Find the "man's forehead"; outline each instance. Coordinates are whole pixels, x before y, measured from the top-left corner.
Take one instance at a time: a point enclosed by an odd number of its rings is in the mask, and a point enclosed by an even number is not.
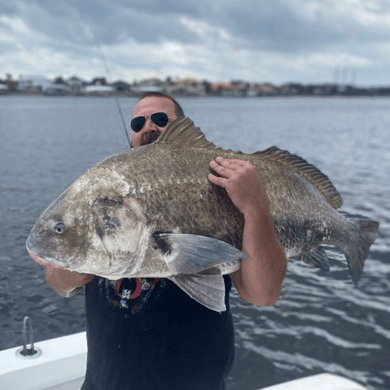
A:
[[[158,110],[174,112],[174,105],[173,101],[168,98],[164,97],[156,96],[147,96],[141,100],[137,103],[134,109],[134,113],[139,113],[141,110],[143,114],[150,114]]]

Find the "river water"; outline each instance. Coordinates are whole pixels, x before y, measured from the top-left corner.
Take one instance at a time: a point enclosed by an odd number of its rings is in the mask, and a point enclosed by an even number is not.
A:
[[[365,216],[381,222],[378,235],[367,259],[363,276],[357,290],[352,284],[343,255],[333,247],[327,250],[331,264],[330,274],[303,265],[299,262],[290,262],[281,297],[274,307],[256,307],[243,302],[233,291],[231,300],[236,332],[236,362],[228,381],[228,389],[254,390],[265,386],[325,371],[345,376],[364,384],[371,390],[390,390],[390,150],[390,98],[333,98],[266,98],[252,99],[206,98],[184,98],[179,100],[186,113],[205,133],[208,139],[219,146],[251,152],[274,145],[299,155],[315,165],[328,175],[345,200],[341,212],[350,217]],[[82,293],[70,299],[59,297],[45,285],[43,268],[30,259],[25,249],[25,241],[34,222],[41,213],[68,185],[88,168],[104,157],[127,149],[127,142],[114,99],[110,98],[2,96],[0,103],[0,350],[20,345],[22,319],[27,315],[33,318],[35,341],[85,331],[84,299]],[[126,119],[130,118],[135,98],[121,98],[120,103]]]

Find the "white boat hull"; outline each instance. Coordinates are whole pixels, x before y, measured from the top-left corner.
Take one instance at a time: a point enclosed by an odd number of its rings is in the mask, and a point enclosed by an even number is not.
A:
[[[258,390],[366,390],[366,388],[349,379],[332,374],[326,373],[314,375],[311,376],[294,380],[280,384],[260,389]]]
[[[86,335],[85,331],[72,335],[53,339],[37,343],[33,346],[40,349],[42,353],[38,358],[23,358],[17,357],[16,351],[21,348],[14,348],[3,351],[0,351],[0,390],[75,390],[79,389],[83,382],[85,374],[87,352]]]
[[[85,373],[87,352],[86,334],[83,332],[71,335],[36,343],[34,347],[39,348],[42,354],[35,358],[21,358],[17,356],[17,351],[21,348],[16,348],[0,351],[0,390],[78,390],[83,382]],[[258,390],[366,390],[364,387],[351,380],[332,374],[324,373],[291,381]]]

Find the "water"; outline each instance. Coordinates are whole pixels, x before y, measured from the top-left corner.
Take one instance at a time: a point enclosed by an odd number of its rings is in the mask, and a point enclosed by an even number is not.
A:
[[[228,382],[228,389],[253,389],[325,371],[345,376],[360,382],[372,390],[390,389],[390,246],[388,238],[390,231],[390,152],[390,100],[385,98],[291,98],[239,99],[189,98],[180,100],[186,112],[205,133],[210,140],[221,146],[251,152],[275,145],[299,155],[318,166],[332,181],[344,198],[343,212],[348,216],[364,215],[381,222],[378,237],[370,252],[359,289],[353,287],[343,256],[339,251],[329,247],[328,254],[331,258],[331,274],[311,269],[297,262],[289,264],[282,295],[275,307],[260,308],[245,303],[233,292],[232,302],[236,331],[236,361]],[[27,315],[33,317],[36,342],[85,330],[84,302],[82,293],[70,299],[59,297],[45,285],[43,268],[29,258],[25,249],[25,241],[34,222],[47,205],[87,168],[108,155],[127,149],[127,142],[113,98],[35,97],[0,97],[0,350],[21,345],[20,331],[23,317]],[[126,118],[130,118],[135,99],[125,98],[120,100]]]

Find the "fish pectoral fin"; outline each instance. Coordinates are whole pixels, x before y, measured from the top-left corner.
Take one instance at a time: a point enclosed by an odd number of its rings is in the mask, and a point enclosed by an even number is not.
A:
[[[301,260],[306,264],[312,267],[317,267],[327,272],[331,271],[330,270],[329,261],[326,253],[323,247],[318,247],[316,249],[304,254],[301,256]]]
[[[220,271],[212,269],[202,273],[187,275],[181,274],[172,276],[168,279],[172,281],[192,298],[206,307],[217,312],[222,312],[226,310],[225,301],[225,286],[223,277]]]
[[[245,253],[239,250],[233,246],[223,241],[204,236],[187,234],[158,233],[158,240],[162,240],[159,245],[165,253],[165,261],[170,271],[174,274],[195,274],[210,268],[220,263],[243,258],[248,257]]]

